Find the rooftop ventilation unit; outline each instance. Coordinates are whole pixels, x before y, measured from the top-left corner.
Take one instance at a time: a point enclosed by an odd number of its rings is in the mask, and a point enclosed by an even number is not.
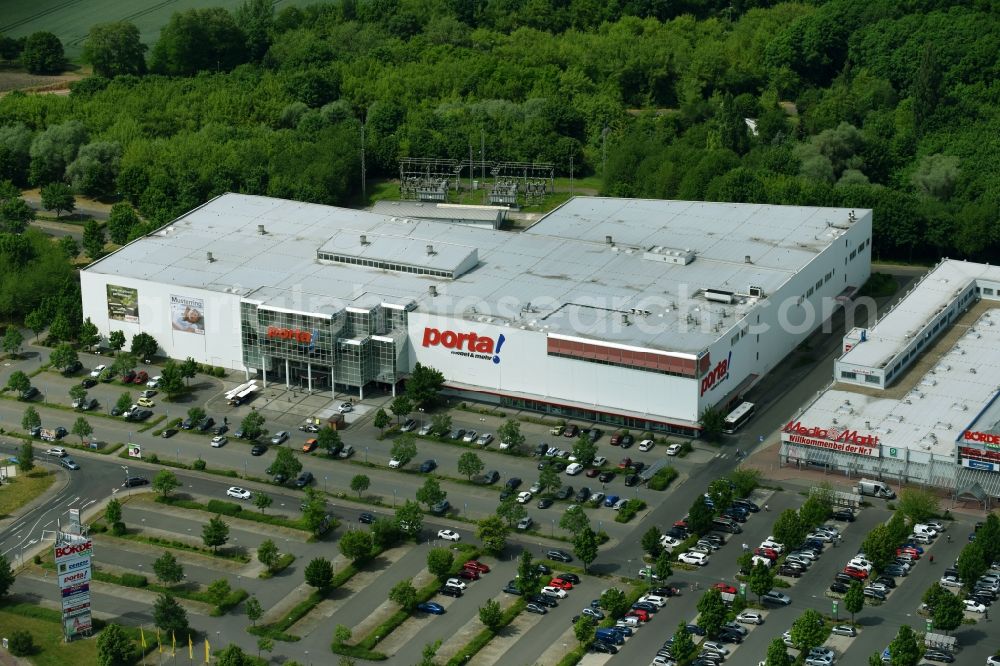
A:
[[[369,244],[369,242],[366,235],[362,234],[361,236],[360,234],[360,243],[363,247]]]
[[[436,297],[438,294],[437,287],[434,285],[430,285],[428,288],[428,292],[431,297]]]
[[[207,252],[206,254],[206,258],[209,263],[213,263],[215,261],[212,252]]]
[[[745,255],[745,257],[744,262],[747,264],[752,264],[751,255]]]
[[[706,289],[704,291],[705,298],[710,301],[731,304],[735,301],[735,296],[734,292],[714,289]]]
[[[610,235],[606,235],[605,240],[606,244],[610,245],[614,245],[613,237]]]
[[[748,292],[750,297],[760,298],[764,298],[764,291],[762,287],[758,286],[750,285],[748,288]]]
[[[257,225],[257,230],[259,235],[266,235],[266,232],[265,227],[262,223]]]
[[[683,249],[671,248],[664,246],[653,246],[644,252],[643,258],[647,260],[678,265],[686,265],[692,262],[696,255],[689,249]]]
[[[428,244],[426,247],[426,253],[429,255],[435,255],[436,253],[433,245]]]

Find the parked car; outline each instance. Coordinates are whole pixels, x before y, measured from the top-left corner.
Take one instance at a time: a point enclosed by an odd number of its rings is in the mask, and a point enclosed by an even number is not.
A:
[[[532,527],[534,523],[533,519],[529,516],[524,516],[517,524],[517,530],[522,531],[528,530]]]
[[[428,473],[436,469],[438,465],[435,459],[431,459],[426,460],[420,465],[419,470],[422,473]]]
[[[443,606],[435,602],[428,601],[417,604],[416,610],[433,614],[440,615],[446,612]]]
[[[295,483],[296,488],[303,488],[313,482],[314,478],[313,474],[308,471],[304,471],[296,478]]]
[[[761,596],[761,601],[766,604],[781,605],[786,606],[791,604],[792,600],[789,596],[776,590],[772,590]]]
[[[438,538],[450,541],[459,541],[461,537],[458,533],[452,530],[446,529],[441,529],[437,534]]]
[[[573,559],[566,551],[558,549],[546,550],[545,557],[551,560],[559,561],[568,563],[572,561]]]
[[[400,429],[403,432],[408,432],[412,431],[416,428],[417,424],[415,420],[411,418],[407,418],[402,425]]]

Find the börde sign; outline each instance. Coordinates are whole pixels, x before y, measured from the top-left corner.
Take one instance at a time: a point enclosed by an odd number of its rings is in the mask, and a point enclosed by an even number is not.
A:
[[[91,540],[87,540],[78,543],[58,545],[55,546],[55,562],[59,563],[67,559],[93,555],[93,544]]]
[[[992,448],[1000,447],[1000,435],[975,431],[967,430],[963,433],[963,439],[967,441],[980,443]]]
[[[799,421],[790,421],[783,429],[782,440],[787,442],[820,448],[872,457],[880,457],[878,436],[860,434],[857,430],[830,428],[809,427],[804,425]]]
[[[474,332],[461,333],[429,327],[425,327],[422,343],[423,347],[435,347],[440,346],[450,350],[452,354],[485,360],[491,360],[495,365],[500,363],[499,353],[506,339],[503,334],[499,334],[496,340],[491,337],[478,334]]]

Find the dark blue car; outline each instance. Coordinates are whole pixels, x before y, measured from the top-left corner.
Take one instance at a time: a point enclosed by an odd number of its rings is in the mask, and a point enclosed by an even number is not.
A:
[[[445,613],[445,610],[443,606],[434,602],[423,602],[415,606],[417,610],[433,614],[441,615]]]

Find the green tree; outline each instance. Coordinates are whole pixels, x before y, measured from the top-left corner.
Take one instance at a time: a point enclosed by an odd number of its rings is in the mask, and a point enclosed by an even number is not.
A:
[[[726,620],[728,610],[724,602],[718,589],[713,588],[705,592],[702,597],[698,602],[697,607],[699,614],[699,618],[698,622],[705,630],[709,636],[715,636]]]
[[[760,470],[741,468],[730,473],[728,477],[735,487],[733,491],[736,498],[746,498],[758,487],[760,480]]]
[[[628,597],[622,590],[613,587],[603,591],[600,597],[600,607],[604,609],[611,617],[616,619],[624,616],[628,611],[630,607]]]
[[[87,349],[91,349],[99,343],[100,337],[97,327],[91,321],[88,316],[81,325],[78,337],[79,342],[82,348]]]
[[[753,566],[753,553],[749,550],[743,552],[738,556],[737,561],[740,573],[748,576]]]
[[[391,417],[386,413],[384,409],[379,408],[376,413],[373,419],[373,425],[380,430],[380,437],[384,434],[384,430],[391,422]]]
[[[590,466],[597,455],[597,448],[595,443],[590,441],[589,436],[583,435],[578,437],[572,448],[572,455],[576,458],[578,463],[585,466]]]
[[[5,555],[0,554],[0,599],[7,595],[7,594],[14,583],[16,578],[15,574],[8,561]]]
[[[673,658],[680,663],[688,663],[694,659],[698,652],[698,649],[694,642],[691,634],[688,630],[685,622],[681,621],[677,629],[674,634],[670,650]]]
[[[700,535],[704,535],[711,529],[714,518],[713,512],[706,504],[702,497],[698,495],[695,499],[688,513],[687,521],[688,527],[693,533]]]
[[[67,259],[71,261],[76,259],[79,255],[80,251],[79,243],[71,236],[64,236],[58,240],[59,249],[65,254]],[[27,317],[25,320],[25,325],[30,327]],[[37,340],[37,331],[36,333],[36,342]]]
[[[484,605],[479,608],[479,618],[483,625],[491,631],[495,633],[503,626],[503,611],[498,602],[490,598]]]
[[[521,451],[526,441],[525,436],[521,433],[520,422],[514,419],[508,419],[499,427],[497,435],[500,442],[506,445],[508,450],[512,453],[517,453]]]
[[[31,442],[25,442],[19,446],[18,461],[18,470],[23,473],[27,473],[34,469],[33,450]]]
[[[478,522],[477,535],[483,545],[484,550],[489,553],[494,555],[498,555],[506,548],[506,540],[509,533],[509,529],[501,517],[495,515],[491,515],[482,519]]]
[[[300,460],[294,456],[293,452],[288,448],[278,448],[275,459],[270,468],[270,473],[276,477],[282,476],[286,479],[292,479],[296,477],[302,469],[302,464]]]
[[[389,599],[398,605],[405,611],[411,611],[417,602],[417,592],[412,583],[411,579],[406,579],[399,582],[391,588],[389,595]]]
[[[185,393],[186,389],[181,377],[180,367],[174,360],[167,360],[161,371],[160,389],[166,396],[168,400],[173,400]]]
[[[218,547],[227,544],[229,537],[229,525],[222,519],[220,514],[215,517],[210,519],[203,527],[203,531],[202,535],[204,546],[213,548],[213,552],[217,552]]]
[[[37,650],[32,634],[28,631],[19,629],[11,632],[9,642],[9,649],[12,655],[16,657],[27,657],[34,654]]]
[[[984,548],[981,542],[977,536],[976,541],[970,542],[965,545],[958,556],[956,568],[967,592],[971,590],[975,583],[986,571],[988,567],[988,563],[986,562]]]
[[[446,499],[447,495],[436,478],[428,476],[425,480],[422,486],[416,492],[416,500],[426,505],[429,509],[438,503]]]
[[[106,241],[103,227],[97,222],[93,220],[86,221],[83,232],[82,243],[84,250],[92,260],[100,258],[104,253],[104,249]]]
[[[700,421],[702,428],[702,436],[708,441],[713,442],[720,441],[724,425],[725,415],[722,411],[713,407],[707,407],[701,414]]]
[[[150,359],[155,356],[159,348],[159,344],[153,336],[148,333],[141,332],[133,336],[131,347],[131,353],[141,359]]]
[[[572,534],[577,533],[591,526],[590,520],[583,508],[577,505],[567,509],[560,518],[559,523],[559,527]]]
[[[334,630],[334,642],[338,645],[343,645],[351,638],[352,632],[349,626],[338,624]]]
[[[252,62],[258,62],[264,57],[272,41],[271,36],[274,29],[274,5],[268,0],[246,0],[234,11],[234,20],[245,37],[247,55]]]
[[[832,515],[832,503],[821,493],[814,493],[805,501],[798,511],[803,523],[807,529],[811,529],[822,524]]]
[[[78,436],[82,445],[84,439],[90,437],[94,432],[93,428],[87,419],[81,416],[76,419],[71,429],[71,433]]]
[[[417,363],[406,383],[406,395],[416,407],[431,408],[439,401],[439,395],[444,383],[444,377],[441,372],[428,366]]]
[[[395,514],[395,518],[396,524],[400,532],[410,538],[417,539],[423,528],[423,515],[420,509],[420,505],[414,501],[406,500],[404,504],[397,508]]]
[[[558,489],[561,485],[561,479],[557,471],[550,466],[546,466],[539,474],[539,483],[542,493],[547,493]]]
[[[175,12],[161,30],[159,38],[152,49],[150,69],[155,73],[177,76],[191,76],[201,71],[228,71],[247,60],[245,37],[236,24],[231,14],[224,9],[216,7]]]
[[[258,491],[253,494],[253,502],[256,508],[257,508],[263,513],[272,505],[273,501],[271,495]]]
[[[672,575],[673,573],[670,554],[663,550],[657,557],[653,566],[653,572],[660,581],[664,581]]]
[[[891,666],[915,666],[920,659],[921,653],[920,647],[917,641],[917,637],[913,629],[908,625],[902,625],[898,631],[896,637],[890,642],[889,647],[891,658]]]
[[[527,512],[524,506],[516,501],[515,497],[512,494],[500,502],[496,510],[496,514],[507,522],[508,527],[512,527],[522,519],[527,516]]]
[[[871,529],[868,534],[862,542],[861,549],[866,554],[876,570],[883,571],[887,565],[894,560],[897,541],[893,538],[885,524],[880,524]]]
[[[413,411],[413,406],[407,395],[400,395],[395,397],[390,404],[390,410],[397,419],[397,423]]]
[[[57,341],[64,341],[71,340],[74,335],[74,328],[65,311],[60,311],[53,319],[49,327],[49,336],[51,340]]]
[[[262,413],[259,410],[253,409],[241,420],[240,427],[244,438],[250,441],[254,441],[266,433],[264,427],[266,420]]]
[[[153,569],[158,579],[169,586],[180,582],[184,577],[184,572],[183,567],[176,559],[172,553],[168,551],[164,551],[162,555],[153,562]]]
[[[40,195],[42,206],[45,210],[56,212],[58,218],[61,211],[69,213],[75,208],[75,198],[72,191],[69,186],[61,182],[54,182],[41,187],[40,191]]]
[[[92,25],[84,46],[84,59],[91,64],[95,75],[110,79],[122,75],[133,75],[140,76],[146,73],[145,52],[147,47],[141,42],[139,30],[134,24],[124,21]]]
[[[774,587],[775,575],[770,567],[762,563],[758,563],[753,566],[748,577],[748,586],[751,591],[758,596],[758,602],[763,594],[767,593]]]
[[[589,526],[583,530],[573,535],[572,540],[574,554],[584,563],[584,571],[588,571],[589,565],[597,558],[599,544],[596,533]]]
[[[180,375],[189,385],[189,380],[195,377],[199,368],[199,364],[191,357],[187,357],[179,366]]]
[[[318,431],[317,436],[317,442],[318,446],[326,451],[329,456],[336,456],[343,449],[343,443],[338,432],[329,426],[325,426]]]
[[[372,555],[372,538],[370,532],[359,530],[350,530],[341,537],[339,545],[342,554],[353,562],[357,563],[369,559]]]
[[[454,561],[454,557],[449,548],[433,548],[428,552],[427,559],[427,567],[430,572],[437,577],[442,580],[446,579],[450,574]]]
[[[97,639],[97,660],[99,666],[131,666],[134,662],[136,657],[135,650],[132,640],[127,636],[121,626],[111,623],[100,632]]]
[[[112,498],[106,506],[104,515],[106,523],[110,525],[122,521],[123,512],[121,503],[116,498]]]
[[[856,613],[860,612],[864,606],[864,597],[862,584],[858,581],[853,581],[844,596],[844,604],[845,608],[851,615],[851,621],[854,622]]]
[[[448,414],[445,413],[432,416],[432,431],[439,436],[445,436],[452,428],[452,417]]]
[[[3,351],[16,359],[20,353],[23,343],[23,336],[16,326],[8,326],[2,342]]]
[[[266,652],[270,653],[274,648],[274,640],[266,636],[259,636],[257,639],[258,659],[261,659],[261,653]]]
[[[186,634],[188,627],[188,618],[185,610],[171,594],[160,594],[154,603],[153,616],[155,625],[167,634]]]
[[[220,651],[216,659],[217,666],[251,666],[252,660],[240,647],[234,644],[230,644]]]
[[[391,454],[392,458],[400,462],[400,467],[404,467],[417,456],[416,439],[411,433],[406,433],[398,438],[391,446]]]
[[[32,406],[28,406],[25,410],[22,420],[21,425],[24,430],[29,431],[32,429],[41,425],[41,421],[40,416],[36,409]]]
[[[109,333],[108,342],[111,349],[116,352],[120,351],[124,347],[126,340],[124,332],[120,330],[114,330]]]
[[[61,343],[50,353],[50,363],[55,367],[59,369],[63,369],[74,363],[79,361],[79,357],[75,349],[69,343]]]
[[[457,463],[459,473],[467,476],[467,479],[471,481],[472,477],[481,474],[484,469],[484,464],[479,455],[472,451],[465,451],[460,456]]]
[[[17,370],[10,375],[7,382],[7,388],[21,395],[31,387],[31,383],[30,379],[23,371]]]
[[[152,489],[164,497],[168,497],[174,490],[182,485],[175,474],[169,470],[160,470],[155,476],[151,485]]]
[[[35,32],[26,39],[21,55],[21,64],[32,74],[57,74],[62,72],[66,63],[62,42],[51,32]]]
[[[921,523],[938,515],[940,511],[939,500],[935,494],[926,490],[907,488],[901,491],[896,503],[897,511],[903,514],[912,524]]]
[[[32,184],[41,185],[62,180],[66,167],[76,156],[80,147],[87,142],[87,132],[82,122],[74,119],[60,124],[51,124],[43,131],[35,135],[31,142],[30,153],[31,158],[29,179]]]
[[[778,542],[783,544],[789,549],[793,549],[797,548],[804,542],[807,531],[806,526],[795,509],[788,509],[783,511],[775,522],[773,529],[773,536]]]
[[[257,560],[266,567],[268,571],[272,571],[279,561],[280,555],[277,546],[271,539],[267,539],[260,544],[257,549]]]
[[[935,630],[948,632],[953,631],[961,626],[964,620],[964,603],[961,598],[948,592],[932,607],[931,615],[933,619],[933,625]]]
[[[35,335],[36,343],[41,332],[46,328],[48,321],[48,317],[46,313],[40,309],[36,309],[27,314],[24,321],[25,326],[31,330]]]
[[[398,543],[401,537],[400,531],[394,519],[377,518],[371,526],[371,532],[374,545],[378,548],[383,549],[388,548]]]
[[[315,535],[319,534],[321,530],[327,522],[326,518],[327,514],[326,502],[324,497],[312,487],[307,487],[305,491],[305,498],[303,502],[302,515],[302,521],[310,532]]]
[[[581,646],[589,646],[593,641],[596,635],[596,628],[588,616],[580,616],[573,625],[574,635]]]
[[[530,552],[524,549],[521,554],[518,561],[518,574],[515,580],[515,585],[524,597],[535,594],[539,592],[542,586],[541,573]]]
[[[786,647],[782,639],[779,637],[772,640],[768,647],[766,655],[765,666],[791,666],[793,659],[788,655]]]
[[[351,490],[357,493],[360,500],[363,493],[369,489],[370,485],[370,480],[368,476],[361,474],[353,476],[350,485]]]
[[[122,375],[134,369],[137,363],[137,359],[134,353],[126,352],[120,352],[115,355],[114,360],[110,367],[113,374],[118,375]]]
[[[223,578],[219,578],[210,583],[206,591],[207,596],[214,604],[219,605],[228,597],[232,590],[231,586],[227,579]]]
[[[977,533],[977,541],[981,542],[987,562],[994,562],[1000,560],[1000,518],[994,512],[987,515],[983,525]]]
[[[643,535],[640,542],[643,550],[649,557],[656,558],[663,551],[663,547],[661,543],[662,534],[657,526],[651,526]]]
[[[244,610],[248,619],[251,621],[253,626],[255,626],[257,621],[263,616],[263,606],[256,596],[250,596],[244,604]]]
[[[130,408],[133,403],[130,393],[126,391],[121,394],[117,400],[114,407],[118,414],[121,415]]]
[[[110,240],[114,243],[120,245],[124,245],[128,241],[134,230],[140,227],[141,221],[135,210],[130,204],[124,203],[117,203],[112,206],[107,222],[106,226]]]
[[[306,583],[324,593],[330,587],[333,577],[333,570],[331,562],[324,558],[320,557],[312,559],[305,569],[304,575]]]
[[[712,481],[708,486],[708,494],[714,504],[714,512],[721,512],[728,508],[732,504],[733,496],[733,491],[728,479],[723,478]]]
[[[813,648],[822,644],[826,637],[826,632],[822,615],[813,609],[806,609],[792,624],[790,636],[795,647],[805,654]]]

